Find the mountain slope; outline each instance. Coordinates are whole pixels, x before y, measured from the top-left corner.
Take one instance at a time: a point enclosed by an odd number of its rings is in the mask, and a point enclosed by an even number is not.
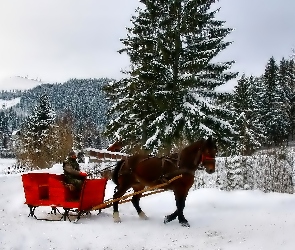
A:
[[[42,84],[43,84],[43,82],[36,80],[30,79],[23,77],[18,76],[14,77],[0,78],[0,91],[5,91],[22,90],[22,91],[26,90],[31,89]]]

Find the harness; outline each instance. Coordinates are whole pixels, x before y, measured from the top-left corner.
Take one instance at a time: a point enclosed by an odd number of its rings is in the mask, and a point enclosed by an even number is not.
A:
[[[201,161],[200,163],[201,167],[198,166],[197,169],[200,170],[204,170],[204,163],[207,162],[211,162],[209,161],[215,162],[215,158],[214,158],[210,156],[205,154],[201,154]]]
[[[161,165],[162,173],[158,180],[157,181],[161,180],[163,182],[167,182],[170,178],[169,174],[170,175],[174,175],[173,176],[181,174],[189,174],[193,176],[195,175],[195,170],[191,170],[182,168],[179,168],[180,156],[180,154],[176,154],[179,156],[175,158],[168,156],[157,157],[153,156],[149,156],[139,161],[139,163],[146,161],[153,158],[161,159]],[[197,165],[197,170],[203,170],[205,169],[204,165],[205,163],[210,161],[214,162],[215,160],[216,159],[206,154],[200,152],[200,148],[197,154],[201,154],[201,160],[199,164],[196,163],[199,161],[194,161],[194,164]],[[126,158],[126,160],[121,164],[118,177],[126,173],[130,173],[130,175],[133,171],[134,170],[130,167],[122,171],[123,167],[126,163],[128,167],[128,158]],[[164,166],[166,162],[170,163],[176,167],[176,170],[171,173],[165,173],[164,170]]]

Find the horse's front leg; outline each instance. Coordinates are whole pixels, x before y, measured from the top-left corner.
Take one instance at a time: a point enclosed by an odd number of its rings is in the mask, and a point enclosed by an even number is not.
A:
[[[183,212],[185,205],[186,196],[180,196],[182,197],[175,196],[176,204],[177,209],[171,214],[166,216],[164,220],[164,222],[165,224],[176,219],[178,217],[179,222],[182,226],[186,227],[190,227],[190,225],[184,216]]]
[[[176,209],[172,214],[165,216],[164,220],[164,224],[166,224],[176,219],[178,215],[178,210]]]
[[[144,212],[142,210],[139,204],[140,199],[142,195],[141,193],[133,196],[131,202],[132,200],[132,203],[138,214],[141,219],[147,220],[148,218]],[[140,191],[144,189],[144,186],[141,186],[137,187],[133,187],[134,192]]]
[[[121,222],[121,217],[120,219],[118,207],[119,201],[115,201],[114,203],[113,201],[113,219],[115,223],[117,223]],[[118,186],[117,189],[118,190],[114,193],[113,198],[114,200],[123,196],[129,188],[130,187],[127,187],[123,188],[122,186]]]
[[[184,216],[183,211],[185,206],[186,196],[178,198],[177,197],[176,203],[178,214],[178,219],[180,224],[185,227],[190,227],[190,225]]]

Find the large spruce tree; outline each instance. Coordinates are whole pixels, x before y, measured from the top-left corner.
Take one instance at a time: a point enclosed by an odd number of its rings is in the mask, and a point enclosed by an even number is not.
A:
[[[215,16],[219,9],[213,11],[211,7],[215,0],[165,0],[161,1],[147,0],[141,0],[143,7],[137,9],[137,15],[132,18],[133,27],[127,29],[127,38],[121,40],[124,46],[120,53],[125,53],[129,56],[131,65],[130,70],[125,71],[126,77],[109,85],[106,89],[109,97],[114,103],[109,113],[113,119],[107,128],[107,135],[119,134],[123,140],[127,140],[130,148],[145,148],[156,152],[160,149],[171,150],[172,145],[186,141],[190,142],[210,134],[217,135],[220,139],[225,139],[231,130],[230,124],[223,120],[226,111],[221,107],[216,106],[215,102],[218,94],[214,91],[216,87],[225,83],[237,75],[228,71],[234,61],[214,63],[213,60],[219,52],[225,49],[232,42],[225,42],[224,39],[232,30],[224,27],[224,21],[215,20]]]

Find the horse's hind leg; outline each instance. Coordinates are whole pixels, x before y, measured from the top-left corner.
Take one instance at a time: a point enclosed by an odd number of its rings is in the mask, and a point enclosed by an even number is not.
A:
[[[138,214],[141,219],[147,220],[148,218],[142,210],[139,204],[140,199],[142,195],[141,192],[140,194],[134,195],[132,198],[132,203],[136,210]],[[134,192],[140,191],[144,189],[144,186],[135,186],[137,187],[133,187]]]

